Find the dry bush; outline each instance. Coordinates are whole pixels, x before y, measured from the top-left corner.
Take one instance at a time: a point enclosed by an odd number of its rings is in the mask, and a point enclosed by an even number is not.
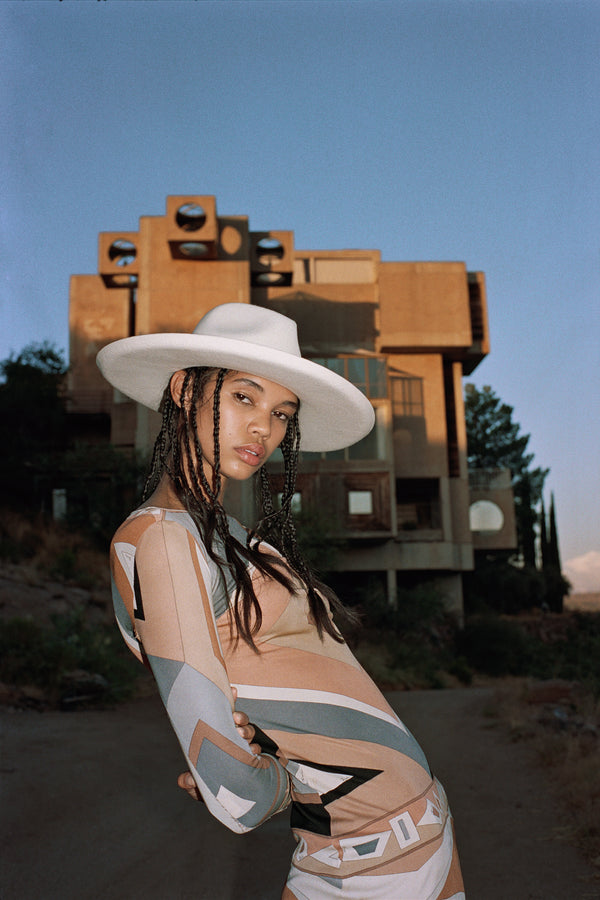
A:
[[[0,584],[0,703],[15,707],[42,709],[52,707],[71,709],[107,705],[129,698],[136,688],[142,669],[126,647],[113,621],[108,554],[94,547],[89,539],[41,516],[29,519],[12,511],[0,514],[0,559],[2,566]]]
[[[496,692],[488,713],[499,719],[508,730],[514,740],[528,740],[533,748],[539,765],[547,771],[550,787],[564,815],[563,836],[578,847],[588,861],[600,870],[600,702],[576,683],[561,682],[535,683],[522,679],[506,679]]]
[[[49,579],[75,584],[89,590],[105,589],[109,586],[108,554],[94,547],[88,538],[70,531],[60,524],[42,515],[32,518],[10,510],[0,510],[0,561],[5,565],[18,565],[31,583]]]

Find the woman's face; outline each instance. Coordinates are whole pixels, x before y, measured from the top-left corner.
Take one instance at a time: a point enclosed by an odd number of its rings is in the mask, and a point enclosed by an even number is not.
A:
[[[221,475],[237,480],[245,480],[257,471],[268,459],[284,438],[289,421],[299,407],[298,398],[290,390],[264,378],[246,373],[229,371],[224,378],[220,398],[220,421],[219,434]],[[214,465],[213,406],[214,389],[216,372],[207,385],[204,399],[197,413],[197,431],[204,458],[210,465]]]

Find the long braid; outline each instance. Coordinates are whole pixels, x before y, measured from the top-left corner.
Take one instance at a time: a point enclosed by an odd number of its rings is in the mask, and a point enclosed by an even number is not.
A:
[[[296,487],[297,461],[299,452],[300,432],[297,412],[289,421],[286,434],[280,446],[284,460],[284,482],[279,509],[275,509],[273,501],[273,494],[268,473],[264,465],[259,471],[259,481],[260,499],[263,512],[263,517],[255,530],[265,538],[273,531],[277,537],[282,538],[287,523],[291,521],[292,503]]]
[[[206,477],[205,471],[202,462],[204,457],[198,436],[197,419],[198,407],[202,401],[205,385],[202,379],[193,376],[195,370],[191,369],[186,375],[187,381],[188,374],[193,377],[191,397],[189,403],[184,405],[185,443],[187,468],[192,482],[194,496],[199,499],[206,495],[213,504],[215,497],[214,492]],[[186,382],[184,380],[184,386],[182,390],[185,390]]]
[[[220,496],[222,482],[220,466],[220,405],[221,391],[227,370],[223,368],[219,370],[215,383],[213,401],[213,443],[214,449],[213,472],[213,495],[216,500]]]
[[[292,503],[296,488],[301,433],[297,413],[290,421],[285,437],[280,446],[284,462],[284,482],[279,510],[274,509],[268,473],[264,467],[259,470],[260,497],[264,516],[257,528],[265,539],[269,539],[281,552],[306,589],[310,610],[320,636],[325,631],[338,641],[342,641],[340,634],[332,623],[326,606],[322,598],[325,597],[333,610],[349,621],[354,621],[354,616],[343,607],[336,595],[330,588],[318,580],[309,568],[298,545],[297,533],[292,511]]]
[[[160,430],[154,446],[150,467],[143,489],[142,499],[145,501],[156,488],[165,470],[172,474],[168,466],[169,456],[178,452],[176,439],[177,428],[178,408],[173,400],[169,391],[165,393],[161,407],[161,411],[163,416]]]

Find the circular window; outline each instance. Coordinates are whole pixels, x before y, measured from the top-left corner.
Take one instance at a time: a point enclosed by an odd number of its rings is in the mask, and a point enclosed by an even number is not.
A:
[[[504,516],[502,511],[498,505],[488,500],[480,500],[471,504],[469,511],[470,529],[473,532],[496,533],[502,529],[504,522]]]
[[[271,238],[263,238],[257,242],[257,256],[260,263],[264,265],[268,265],[283,258],[284,254],[284,248],[279,240]]]
[[[176,223],[182,230],[191,232],[196,231],[202,228],[206,222],[206,213],[202,207],[193,203],[185,203],[177,210],[176,217]]]
[[[109,259],[117,265],[124,267],[129,265],[136,259],[136,248],[134,244],[128,240],[118,239],[112,243],[108,251]]]
[[[187,257],[196,259],[205,257],[208,253],[208,246],[201,242],[186,242],[179,245],[179,250],[181,254]]]
[[[138,285],[138,279],[136,275],[130,274],[119,274],[117,275],[110,276],[110,284],[114,287],[132,287]]]
[[[226,254],[232,256],[238,253],[241,248],[242,242],[242,235],[238,229],[228,225],[222,231],[220,235],[220,242],[222,248]]]
[[[255,279],[256,284],[272,286],[285,282],[285,277],[282,273],[265,272],[257,275]]]

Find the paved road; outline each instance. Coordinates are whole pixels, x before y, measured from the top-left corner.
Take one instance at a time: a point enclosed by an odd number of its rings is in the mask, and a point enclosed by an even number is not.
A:
[[[153,697],[106,712],[46,713],[0,711],[3,730],[0,897],[4,900],[277,900],[293,848],[285,813],[249,835],[235,836],[213,821],[203,806],[196,804],[176,788],[175,779],[182,767],[180,752],[160,706]],[[560,820],[548,797],[543,776],[532,768],[526,746],[510,743],[482,714],[488,695],[485,689],[391,693],[389,699],[422,743],[434,769],[447,789],[455,816],[468,900],[590,900],[600,898],[600,885],[590,880],[591,871],[571,848],[555,839]]]

